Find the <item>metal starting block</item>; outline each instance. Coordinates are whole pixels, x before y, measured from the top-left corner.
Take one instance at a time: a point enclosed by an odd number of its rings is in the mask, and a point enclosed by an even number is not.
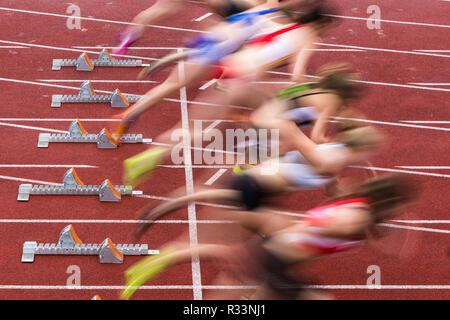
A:
[[[28,201],[31,194],[32,195],[81,195],[85,196],[90,195],[98,195],[101,202],[120,202],[123,195],[132,195],[133,193],[132,186],[128,185],[113,186],[109,180],[109,179],[104,180],[100,186],[86,185],[79,179],[73,167],[64,174],[62,185],[42,185],[22,184],[20,185],[17,199],[19,201]]]
[[[123,95],[118,88],[110,95],[102,95],[96,94],[93,88],[91,81],[87,80],[82,83],[82,84],[78,95],[52,95],[51,107],[61,107],[61,103],[110,103],[111,107],[118,108],[123,108],[128,107],[132,103],[136,102],[142,97],[139,95]]]
[[[116,59],[110,55],[105,47],[100,53],[98,59],[90,60],[86,52],[84,52],[76,59],[53,59],[52,70],[61,70],[61,67],[76,67],[76,70],[81,71],[92,71],[96,67],[145,67],[150,65],[148,64],[143,64],[142,60],[130,59]]]
[[[99,263],[123,263],[125,255],[150,255],[159,254],[159,250],[149,250],[147,244],[122,244],[114,245],[110,238],[106,238],[101,244],[83,244],[76,234],[72,225],[68,225],[61,231],[59,240],[57,244],[39,243],[32,241],[25,241],[23,247],[22,262],[34,262],[34,255],[99,255]]]
[[[47,148],[50,142],[69,143],[97,143],[97,148],[108,149],[117,148],[120,143],[143,143],[143,138],[142,134],[125,134],[120,137],[120,142],[112,136],[110,132],[106,128],[102,129],[100,133],[96,134],[88,134],[78,119],[72,122],[69,128],[69,134],[59,134],[41,133],[39,134],[38,145],[39,148]]]

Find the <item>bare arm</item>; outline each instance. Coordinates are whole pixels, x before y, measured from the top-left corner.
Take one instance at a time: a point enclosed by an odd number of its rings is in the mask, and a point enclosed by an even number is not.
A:
[[[290,121],[286,121],[286,122],[283,126],[279,127],[281,139],[289,139],[295,147],[304,157],[309,163],[319,170],[325,170],[326,163],[321,155],[317,152],[317,145],[314,141],[309,138],[296,126],[294,122]]]
[[[261,234],[267,235],[288,227],[296,223],[291,220],[291,219],[284,217],[268,212],[260,212],[238,211],[234,211],[230,214],[232,214],[233,219],[238,221],[244,228],[251,230],[256,233]]]
[[[326,142],[325,136],[327,124],[331,116],[335,115],[339,107],[340,103],[339,98],[334,97],[336,96],[324,95],[329,97],[327,97],[324,102],[325,107],[315,122],[311,132],[311,138],[314,142],[318,143],[322,143]]]
[[[311,57],[314,51],[312,50],[316,47],[313,43],[315,39],[311,39],[303,47],[299,52],[296,57],[292,73],[291,80],[295,82],[304,82],[308,80],[305,76],[307,67]]]

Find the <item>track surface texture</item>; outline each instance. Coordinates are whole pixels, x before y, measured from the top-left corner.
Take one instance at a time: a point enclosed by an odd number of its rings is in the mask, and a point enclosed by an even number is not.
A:
[[[139,68],[97,68],[91,72],[78,72],[73,68],[51,71],[53,58],[76,58],[83,50],[99,53],[103,47],[116,46],[116,36],[136,14],[154,1],[80,0],[73,2],[81,8],[81,29],[67,29],[68,3],[54,0],[1,0],[0,5],[0,55],[2,63],[0,69],[0,201],[0,299],[89,299],[97,293],[103,299],[118,299],[121,287],[125,285],[124,271],[141,258],[126,256],[123,264],[100,264],[95,256],[36,256],[34,263],[21,263],[23,241],[56,242],[63,227],[72,224],[83,243],[100,243],[108,236],[115,243],[134,243],[135,212],[144,205],[186,185],[189,167],[159,167],[150,179],[137,188],[144,195],[124,197],[120,203],[102,203],[95,197],[59,196],[32,196],[28,202],[16,201],[20,183],[61,183],[64,172],[73,166],[85,184],[100,184],[106,177],[114,184],[122,184],[122,161],[148,148],[150,144],[126,144],[111,150],[98,149],[92,144],[50,144],[48,148],[36,148],[39,132],[67,131],[72,119],[81,119],[88,133],[96,133],[111,124],[111,117],[121,111],[104,104],[63,104],[61,108],[50,108],[51,94],[75,94],[83,80],[92,80],[96,90],[111,91],[118,88],[124,93],[142,94],[167,76],[167,72],[162,72],[148,82],[135,82]],[[321,42],[308,68],[308,74],[313,74],[324,63],[347,61],[361,74],[365,89],[363,97],[357,102],[360,110],[382,130],[388,141],[383,151],[372,160],[372,165],[379,174],[391,171],[406,172],[421,188],[419,199],[395,220],[380,228],[384,236],[355,250],[318,260],[304,266],[302,273],[338,299],[450,299],[449,263],[450,245],[449,195],[450,191],[450,115],[449,111],[450,85],[448,75],[450,56],[449,30],[450,2],[434,0],[357,1],[333,1],[339,9],[340,22]],[[225,292],[233,293],[236,288],[225,282],[216,281],[215,276],[222,268],[221,264],[200,261],[197,270],[190,264],[172,268],[136,292],[132,299],[206,299]],[[167,242],[178,238],[193,241],[229,241],[230,224],[210,222],[226,214],[215,207],[196,203],[191,213],[183,209],[167,216],[139,241],[156,250]],[[207,7],[188,1],[183,12],[148,29],[144,37],[126,54],[141,57],[147,63],[184,45],[185,41],[205,29],[214,16],[194,21],[209,11]],[[142,133],[145,139],[155,138],[180,120],[183,106],[177,94],[144,114],[133,128],[131,133]],[[308,191],[283,197],[279,210],[300,213],[319,204],[327,198],[319,191]],[[373,31],[367,27],[367,8],[374,3],[381,8],[381,28]],[[202,185],[220,169],[193,167],[192,172],[194,186]],[[68,266],[77,265],[81,272],[81,288],[66,287],[69,276]],[[368,266],[380,267],[381,287],[367,288]],[[187,90],[187,101],[195,101],[200,90]],[[272,74],[269,81],[289,81],[286,75]],[[188,113],[205,106],[187,103]],[[231,168],[226,171],[215,183],[231,175]],[[368,174],[366,169],[354,169],[355,174]],[[243,234],[232,241],[238,242],[247,236]],[[88,53],[92,60],[97,54]]]

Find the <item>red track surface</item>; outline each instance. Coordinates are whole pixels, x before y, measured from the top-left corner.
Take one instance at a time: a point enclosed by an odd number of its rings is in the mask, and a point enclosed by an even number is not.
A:
[[[87,20],[81,20],[83,30],[67,30],[65,17],[13,11],[5,8],[66,15],[67,4],[59,1],[27,0],[2,0],[0,46],[24,44],[35,45],[28,48],[0,48],[1,66],[0,91],[3,97],[0,112],[0,164],[92,165],[98,167],[77,169],[78,175],[87,184],[97,184],[108,177],[114,184],[120,184],[123,160],[145,149],[147,145],[125,145],[116,150],[99,150],[93,145],[73,144],[51,144],[47,150],[36,148],[38,133],[48,129],[67,130],[70,122],[5,120],[5,118],[76,118],[107,119],[118,112],[106,105],[63,105],[60,109],[50,108],[51,94],[75,94],[75,89],[54,87],[57,85],[78,87],[81,82],[43,82],[38,79],[112,80],[134,80],[138,70],[98,68],[88,73],[76,72],[73,67],[51,72],[52,58],[77,58],[76,46],[115,46],[115,34],[124,29],[125,24]],[[22,182],[4,178],[5,176],[59,183],[67,168],[5,168],[0,168],[0,200],[3,206],[0,218],[0,299],[89,299],[97,293],[104,299],[118,299],[119,289],[107,287],[124,285],[123,271],[139,259],[127,256],[123,265],[100,265],[95,257],[37,256],[33,264],[20,263],[23,241],[56,242],[60,231],[67,223],[53,220],[104,220],[96,223],[72,223],[84,243],[99,243],[108,236],[116,243],[133,243],[133,223],[115,223],[105,220],[134,219],[136,210],[152,200],[126,196],[121,203],[101,203],[94,197],[31,197],[29,202],[16,202],[18,186]],[[367,267],[375,264],[381,268],[381,285],[405,285],[403,289],[384,288],[377,290],[348,288],[330,291],[339,299],[449,299],[449,225],[442,223],[430,224],[394,223],[399,226],[429,228],[421,231],[402,228],[382,228],[387,234],[385,238],[354,251],[320,260],[304,267],[319,283],[325,285],[366,285]],[[365,80],[379,83],[366,85],[365,95],[359,102],[359,106],[369,119],[398,124],[400,120],[450,121],[448,107],[450,86],[426,86],[431,89],[401,87],[411,82],[448,83],[449,57],[443,57],[394,52],[366,50],[359,52],[316,52],[309,69],[310,75],[322,64],[332,61],[349,61]],[[424,49],[449,50],[448,27],[381,22],[382,32],[367,29],[365,20],[344,19],[322,42],[326,43],[408,51]],[[373,167],[396,169],[400,166],[448,166],[450,162],[449,124],[431,125],[448,131],[413,127],[403,127],[379,123],[379,127],[387,136],[388,144],[383,152],[373,160]],[[398,218],[404,220],[448,220],[449,170],[412,170],[412,179],[422,185],[420,199]],[[449,2],[435,1],[400,0],[387,4],[380,4],[382,19],[448,25],[450,6]],[[150,2],[130,0],[125,7],[122,1],[107,0],[93,1],[79,0],[82,16],[114,21],[127,22]],[[153,139],[180,120],[180,103],[166,101],[145,114],[132,131]],[[185,185],[185,169],[160,168],[150,180],[139,187],[146,195],[165,196],[174,189]],[[149,28],[145,36],[137,46],[178,47],[195,32]],[[141,242],[155,250],[168,241],[188,235],[188,224],[156,224]],[[208,25],[208,18],[201,22],[191,21],[209,11],[201,5],[188,3],[183,13],[160,25],[199,30]],[[312,207],[325,199],[319,192],[306,192],[285,197],[282,210],[299,212]],[[192,285],[191,265],[185,265],[171,269],[147,285]],[[157,289],[137,291],[135,299],[193,299],[193,289]],[[143,94],[154,84],[142,83],[94,83],[95,89],[112,91],[117,88],[126,93]],[[227,238],[228,224],[198,224],[198,241]],[[367,17],[366,9],[372,2],[359,0],[340,4],[342,16]],[[81,286],[101,286],[76,290],[62,289],[54,286],[65,286],[68,276],[66,270],[71,264],[81,267]],[[201,262],[202,286],[212,285],[220,266],[212,263]],[[196,205],[197,220],[220,219],[220,213],[210,207]],[[194,169],[194,184],[203,184],[218,169]],[[163,50],[131,50],[129,55],[157,57],[169,51]],[[108,126],[108,122],[83,122],[88,132],[95,133]],[[165,219],[188,219],[187,210],[180,210]],[[42,129],[29,129],[4,125],[4,123],[37,127]],[[206,298],[218,291],[205,288],[202,295]],[[188,100],[195,100],[197,90],[188,90]],[[43,85],[20,83],[13,80],[38,82]],[[437,173],[441,176],[424,176],[422,172]],[[154,80],[161,81],[168,73],[162,73]],[[412,289],[416,285],[431,286],[424,289]],[[49,46],[71,50],[63,51],[40,46]],[[202,107],[189,104],[189,110]],[[42,288],[25,286],[51,286]]]

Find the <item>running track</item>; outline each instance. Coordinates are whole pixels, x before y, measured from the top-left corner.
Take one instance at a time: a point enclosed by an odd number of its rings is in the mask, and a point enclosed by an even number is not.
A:
[[[90,119],[83,122],[88,132],[96,133],[109,124],[109,120],[117,111],[106,105],[63,105],[60,109],[50,108],[51,94],[74,94],[82,80],[93,80],[96,90],[112,91],[117,88],[126,93],[142,94],[156,83],[133,83],[138,70],[99,68],[89,73],[76,72],[73,67],[51,72],[52,58],[77,58],[82,47],[110,47],[115,45],[115,36],[144,6],[143,1],[129,0],[126,7],[116,0],[76,1],[82,10],[81,30],[67,30],[67,4],[58,1],[28,0],[2,0],[0,7],[2,26],[0,30],[0,91],[2,95],[0,110],[0,201],[2,205],[0,220],[0,299],[89,299],[97,293],[104,299],[117,299],[120,288],[124,285],[123,272],[139,258],[127,256],[123,265],[100,265],[95,257],[57,256],[37,256],[33,264],[22,264],[20,260],[23,241],[57,242],[60,230],[71,222],[84,243],[99,243],[109,236],[116,243],[133,243],[134,212],[155,197],[163,197],[176,188],[204,183],[220,169],[216,168],[159,168],[150,180],[137,188],[145,193],[143,197],[125,197],[121,203],[101,203],[94,197],[31,197],[29,202],[16,202],[18,184],[31,180],[60,183],[65,170],[76,164],[79,177],[87,184],[98,184],[107,177],[115,184],[121,184],[122,160],[145,149],[149,145],[126,145],[116,150],[99,150],[94,145],[50,144],[49,149],[37,149],[38,132],[67,131],[71,119]],[[390,3],[378,3],[381,9],[381,30],[369,30],[366,26],[366,9],[373,1],[339,1],[341,22],[320,44],[308,71],[311,75],[321,65],[328,62],[348,61],[359,71],[365,84],[365,95],[358,103],[360,108],[386,135],[389,145],[371,162],[379,173],[390,170],[407,172],[422,188],[420,199],[397,219],[381,229],[387,233],[384,238],[354,251],[320,260],[306,266],[305,272],[339,299],[450,299],[449,267],[450,233],[448,210],[450,167],[449,69],[450,65],[449,28],[450,2],[438,1],[400,0]],[[180,299],[207,298],[214,294],[236,290],[228,283],[216,283],[213,279],[222,266],[213,263],[195,262],[190,265],[179,266],[168,271],[136,293],[134,299]],[[146,234],[141,241],[154,249],[175,238],[186,238],[192,243],[210,240],[230,240],[227,233],[233,226],[219,222],[221,215],[216,208],[198,204],[172,214]],[[205,27],[214,17],[193,21],[209,11],[197,3],[187,3],[183,14],[150,28],[138,46],[170,48],[174,50]],[[198,90],[181,90],[179,95],[149,111],[132,131],[152,139],[180,120],[182,112],[189,121],[189,111],[204,106],[178,101],[196,99]],[[284,197],[280,211],[300,212],[325,200],[321,192],[306,192]],[[81,268],[81,289],[66,288],[67,269],[72,264]],[[381,269],[381,287],[377,289],[366,288],[367,268],[375,264]],[[145,63],[166,53],[169,49],[142,49],[131,50],[129,54],[145,58]],[[271,81],[288,81],[285,74],[272,74]],[[168,74],[163,72],[151,81],[161,81]],[[231,173],[229,168],[219,180]],[[89,48],[88,51],[99,52],[98,48]],[[231,239],[238,242],[246,236]],[[360,173],[365,169],[354,169]]]

